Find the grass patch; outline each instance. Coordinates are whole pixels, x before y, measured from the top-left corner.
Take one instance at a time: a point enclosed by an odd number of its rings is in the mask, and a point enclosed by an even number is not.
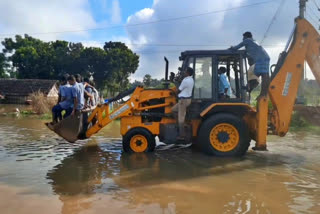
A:
[[[16,112],[12,112],[5,115],[10,116],[12,116],[26,118],[34,118],[42,120],[52,120],[52,114],[50,113],[38,114],[35,112],[31,110],[23,110],[18,113]]]
[[[293,132],[297,132],[304,131],[311,132],[315,134],[319,134],[320,132],[320,127],[318,126],[313,125],[297,112],[294,112],[292,116],[290,127],[290,131]]]
[[[31,101],[32,111],[39,115],[46,114],[50,113],[52,108],[57,102],[57,100],[55,99],[51,99],[46,97],[42,92],[38,91],[31,94]]]

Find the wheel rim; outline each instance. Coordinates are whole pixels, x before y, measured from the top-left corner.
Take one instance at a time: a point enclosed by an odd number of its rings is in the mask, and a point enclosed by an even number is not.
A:
[[[214,149],[218,151],[224,152],[228,152],[234,149],[239,143],[239,139],[240,139],[238,130],[233,125],[226,123],[221,123],[223,124],[219,124],[212,128],[209,138],[210,138],[210,142]]]
[[[130,141],[130,147],[132,150],[132,151],[140,153],[143,152],[145,152],[148,146],[148,142],[145,136],[141,135],[136,135],[132,137]]]

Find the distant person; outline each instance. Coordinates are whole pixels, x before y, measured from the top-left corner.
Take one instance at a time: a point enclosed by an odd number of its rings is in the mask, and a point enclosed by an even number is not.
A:
[[[194,82],[193,77],[194,71],[192,68],[188,67],[183,73],[184,78],[181,83],[179,87],[178,102],[175,106],[172,107],[172,112],[174,113],[178,113],[179,137],[178,135],[177,140],[185,140],[186,136],[185,130],[184,127],[186,113],[187,107],[191,104],[192,90],[193,92]]]
[[[73,107],[71,114],[73,117],[76,113],[81,112],[81,111],[84,107],[85,102],[84,95],[84,86],[82,83],[78,83],[76,80],[75,76],[72,75],[68,77],[68,81],[72,88],[71,93],[72,91]]]
[[[258,77],[262,76],[261,77],[262,80],[261,85],[261,90],[260,94],[258,98],[262,96],[266,96],[268,92],[269,82],[269,70],[270,58],[268,54],[263,47],[256,43],[253,39],[252,33],[250,32],[245,32],[243,35],[243,41],[239,44],[236,46],[231,47],[230,49],[234,50],[238,50],[240,48],[244,46],[246,50],[248,57],[249,57],[253,60],[254,68],[254,74]]]
[[[83,81],[82,80],[82,76],[79,74],[77,74],[73,77],[75,77],[77,83],[82,83]]]
[[[71,112],[70,113],[70,108],[72,108],[72,99],[71,88],[67,81],[69,75],[65,75],[61,77],[60,82],[59,91],[58,104],[53,107],[52,112],[53,123],[57,123],[59,121],[57,120],[62,120],[62,111],[64,110],[66,111],[64,117],[64,118],[68,116]]]
[[[218,72],[218,76],[219,82],[218,87],[219,91],[218,89],[219,98],[230,98],[231,94],[231,87],[226,75],[225,74],[227,71],[228,70],[224,67],[219,67]]]
[[[98,92],[94,87],[94,83],[92,80],[91,82],[89,78],[84,78],[83,85],[84,83],[85,91],[85,106],[87,107],[91,107],[96,105],[98,101],[98,96],[99,98]]]

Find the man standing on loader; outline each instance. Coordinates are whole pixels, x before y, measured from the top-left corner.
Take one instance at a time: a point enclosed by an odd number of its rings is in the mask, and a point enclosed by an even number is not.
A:
[[[193,74],[194,72],[192,68],[188,67],[187,67],[183,74],[184,78],[181,83],[178,89],[179,94],[178,95],[178,103],[174,106],[172,108],[172,112],[177,113],[178,113],[179,137],[178,135],[177,141],[178,140],[185,140],[186,135],[184,125],[187,107],[191,104],[192,93],[194,85]]]
[[[236,50],[240,49],[241,47],[245,46],[247,53],[248,57],[252,59],[254,68],[254,73],[258,78],[260,75],[262,80],[261,85],[261,92],[259,96],[259,97],[264,96],[266,96],[268,92],[269,82],[269,70],[270,58],[268,54],[263,47],[256,43],[253,39],[251,32],[245,32],[243,35],[243,41],[239,44],[235,46],[232,46],[231,49]],[[254,87],[249,86],[249,90],[250,89]],[[249,84],[251,84],[250,81]]]

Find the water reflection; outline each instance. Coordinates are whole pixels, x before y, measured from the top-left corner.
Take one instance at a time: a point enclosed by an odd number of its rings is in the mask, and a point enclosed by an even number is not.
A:
[[[160,213],[170,210],[174,213],[179,211],[183,213],[199,213],[214,209],[220,212],[233,213],[238,210],[240,214],[249,211],[267,212],[271,207],[265,203],[272,200],[261,198],[266,190],[277,187],[277,192],[282,192],[281,196],[276,196],[281,201],[289,200],[288,192],[282,182],[287,176],[277,176],[277,167],[283,164],[282,155],[270,154],[267,159],[262,155],[252,153],[244,158],[217,158],[206,156],[190,149],[166,150],[148,154],[131,154],[121,153],[121,142],[115,142],[97,145],[89,145],[81,148],[65,159],[46,175],[55,193],[59,195],[60,199],[64,204],[62,209],[63,213],[77,213],[84,209],[92,208],[92,204],[96,201],[99,194],[110,197],[114,200],[127,202],[130,209],[142,208],[145,212],[150,205]],[[273,184],[267,182],[270,177],[279,179]],[[286,206],[280,203],[279,207],[285,210]]]
[[[88,141],[82,141],[76,144],[70,144],[53,134],[42,124],[46,121],[41,121],[35,118],[0,117],[0,198],[2,202],[1,213],[18,213],[17,206],[7,206],[9,201],[14,201],[18,204],[29,204],[28,208],[19,213],[34,213],[36,208],[43,208],[50,200],[56,209],[51,213],[60,213],[59,206],[63,214],[93,213],[275,213],[319,213],[320,207],[320,149],[319,136],[302,133],[289,134],[284,138],[269,137],[269,152],[262,153],[250,151],[246,157],[242,158],[229,159],[209,157],[188,148],[178,148],[158,147],[155,153],[149,154],[123,154],[121,150],[121,139],[119,133],[119,122],[112,123]],[[10,185],[16,188],[8,199],[6,190],[10,192]],[[3,188],[4,183],[7,187]]]

